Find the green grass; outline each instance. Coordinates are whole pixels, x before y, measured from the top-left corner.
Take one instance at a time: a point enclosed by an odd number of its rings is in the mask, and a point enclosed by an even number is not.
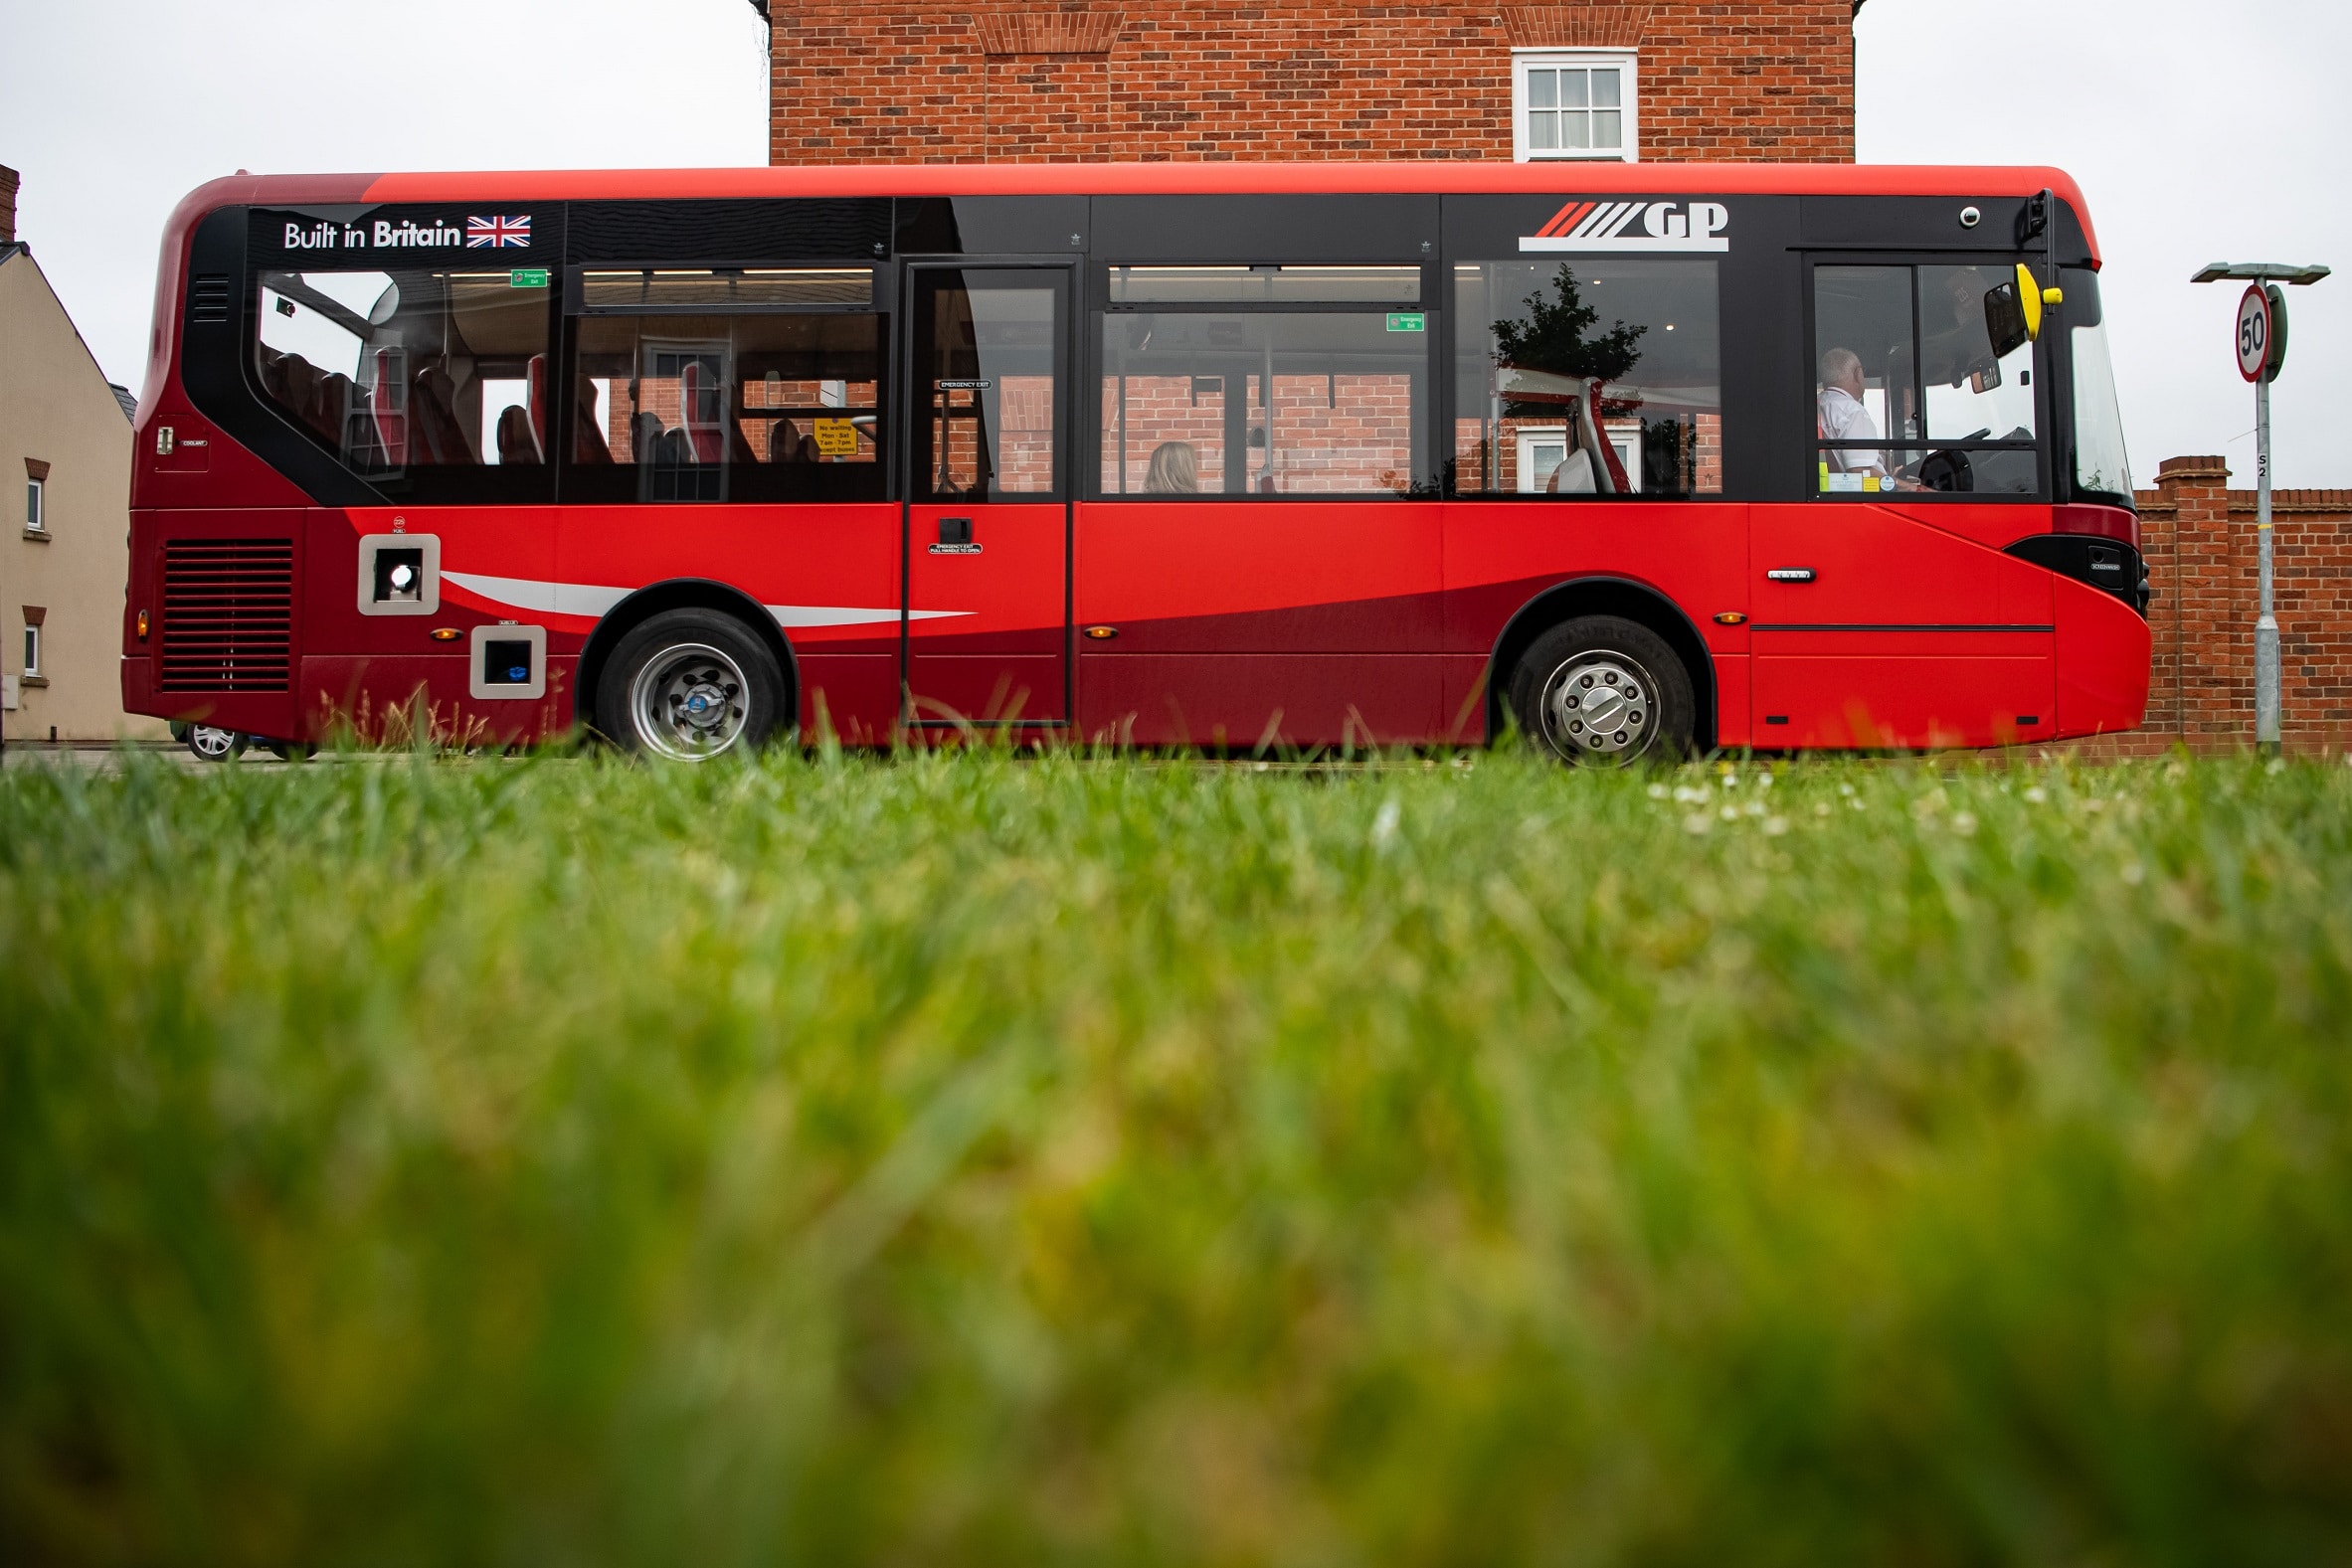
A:
[[[436,1564],[2345,1564],[2352,1540],[2352,768],[2245,763],[1985,772],[1864,765],[1597,778],[1502,757],[1330,775],[987,756],[651,770],[599,761],[9,772],[0,785],[0,1549],[9,1563]]]

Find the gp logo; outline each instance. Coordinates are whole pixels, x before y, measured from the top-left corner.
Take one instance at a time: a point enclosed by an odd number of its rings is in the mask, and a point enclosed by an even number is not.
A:
[[[1571,197],[1536,235],[1519,238],[1522,254],[1668,253],[1727,253],[1728,209],[1720,203],[1704,201],[1604,200]]]

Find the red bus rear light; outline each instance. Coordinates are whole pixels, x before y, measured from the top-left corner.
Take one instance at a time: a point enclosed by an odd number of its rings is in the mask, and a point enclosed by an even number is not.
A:
[[[2112,539],[2138,549],[2140,540],[2139,520],[2134,512],[2120,507],[2086,504],[2069,504],[2055,507],[2053,532],[2059,534],[2092,535]]]

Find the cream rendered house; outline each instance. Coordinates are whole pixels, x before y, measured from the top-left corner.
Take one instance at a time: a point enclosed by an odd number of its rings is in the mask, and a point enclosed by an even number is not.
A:
[[[119,681],[127,559],[128,497],[132,452],[128,398],[109,385],[27,247],[15,239],[16,172],[0,168],[0,726],[8,742],[105,742],[166,737],[161,722],[123,713]]]

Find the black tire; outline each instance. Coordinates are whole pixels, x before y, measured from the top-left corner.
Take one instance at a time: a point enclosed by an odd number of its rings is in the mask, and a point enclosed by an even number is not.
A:
[[[200,761],[208,763],[222,763],[242,754],[248,749],[249,739],[244,733],[219,727],[193,723],[186,726],[182,738],[190,753]]]
[[[264,747],[281,762],[298,763],[306,761],[316,754],[316,747],[308,743],[263,740]]]
[[[678,761],[704,761],[735,751],[761,748],[790,717],[790,685],[773,651],[753,630],[731,614],[709,610],[685,609],[656,613],[624,635],[599,677],[595,706],[597,729],[621,747]]]
[[[1591,766],[1624,767],[1647,761],[1678,759],[1692,752],[1697,709],[1691,672],[1663,637],[1644,625],[1621,617],[1601,615],[1573,618],[1540,634],[1514,667],[1507,696],[1522,733],[1537,747],[1560,761]]]

